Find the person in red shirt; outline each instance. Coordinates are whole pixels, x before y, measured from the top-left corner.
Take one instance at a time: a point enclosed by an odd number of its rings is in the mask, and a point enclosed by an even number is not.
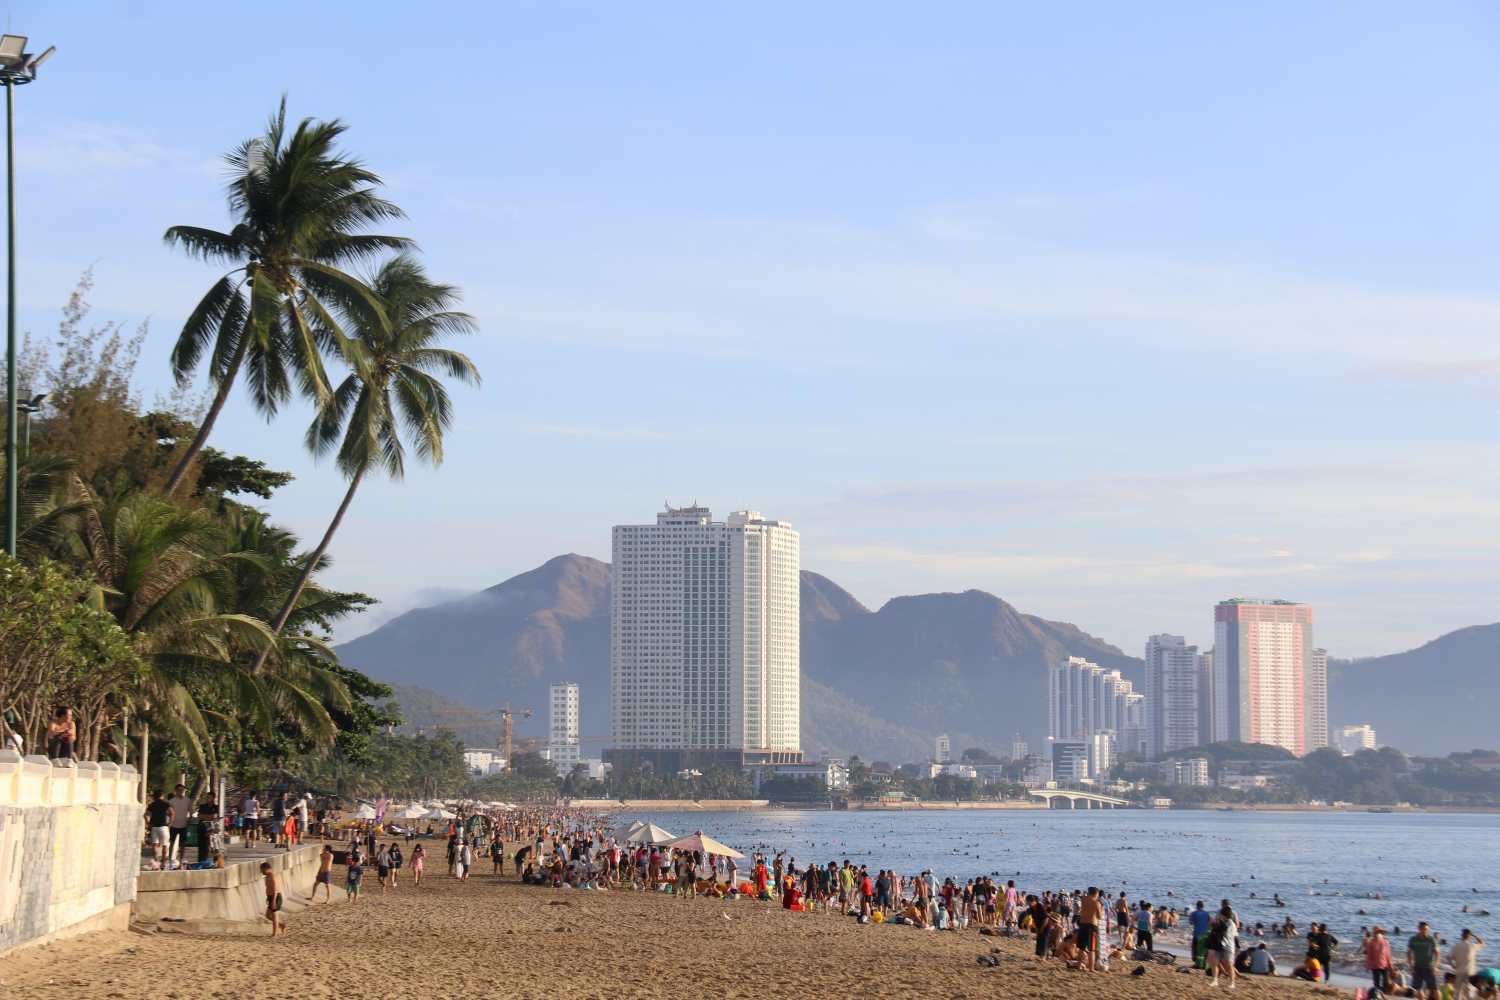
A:
[[[860,873],[860,892],[861,896],[860,911],[860,916],[862,920],[870,918],[873,912],[874,885],[865,866],[861,866]]]

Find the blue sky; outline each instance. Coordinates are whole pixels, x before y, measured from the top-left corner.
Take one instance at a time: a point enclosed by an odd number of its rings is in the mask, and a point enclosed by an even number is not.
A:
[[[896,594],[982,587],[1033,613],[1070,620],[1134,652],[1156,630],[1211,641],[1211,604],[1233,594],[1285,596],[1315,605],[1320,639],[1336,656],[1379,654],[1495,617],[1500,601],[1500,372],[1495,107],[1500,106],[1500,9],[1485,4],[1070,4],[449,4],[260,4],[254,25],[212,4],[14,0],[10,29],[60,49],[41,82],[18,93],[22,326],[43,333],[82,269],[95,268],[95,318],[152,323],[142,370],[149,392],[167,387],[166,349],[213,273],[160,244],[167,224],[225,224],[219,154],[257,130],[284,91],[293,115],[346,119],[349,147],[385,176],[436,276],[462,286],[483,331],[466,345],[487,376],[481,392],[462,391],[445,466],[363,490],[336,544],[332,583],[370,590],[397,611],[437,589],[485,587],[565,550],[607,558],[610,524],[649,519],[664,500],[761,509],[801,529],[805,567],[830,575],[872,606]],[[305,409],[266,425],[236,393],[214,441],[297,472],[273,510],[307,537],[321,530],[343,489],[335,472],[300,453]]]

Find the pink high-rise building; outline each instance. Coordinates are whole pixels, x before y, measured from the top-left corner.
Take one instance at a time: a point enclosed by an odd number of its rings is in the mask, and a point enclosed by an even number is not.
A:
[[[1215,643],[1213,663],[1213,726],[1215,739],[1280,746],[1300,756],[1321,745],[1315,735],[1314,705],[1326,704],[1326,690],[1316,691],[1320,677],[1313,667],[1313,618],[1310,606],[1287,601],[1238,598],[1219,603],[1215,609]]]

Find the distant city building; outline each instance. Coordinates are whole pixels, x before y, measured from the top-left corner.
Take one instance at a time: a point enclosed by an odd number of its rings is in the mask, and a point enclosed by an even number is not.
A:
[[[1209,761],[1204,758],[1190,758],[1172,761],[1172,784],[1180,786],[1206,787],[1210,784],[1209,775]]]
[[[952,760],[950,739],[948,735],[943,734],[937,736],[935,740],[935,753],[934,760],[939,763],[948,763]]]
[[[1199,655],[1197,665],[1199,680],[1199,707],[1198,705],[1200,745],[1216,742],[1220,740],[1214,728],[1214,673],[1215,651],[1211,649]]]
[[[1112,737],[1111,752],[1140,753],[1146,737],[1144,696],[1116,670],[1108,670],[1083,658],[1069,657],[1066,661],[1054,664],[1049,669],[1048,735],[1050,741],[1067,740],[1088,743],[1095,734],[1106,733]]]
[[[792,764],[780,764],[755,767],[750,769],[753,779],[753,790],[758,794],[762,782],[773,777],[797,780],[820,780],[829,790],[843,790],[848,788],[848,768],[842,759],[830,758],[821,762],[810,761]]]
[[[1214,691],[1214,734],[1216,739],[1280,746],[1301,757],[1313,746],[1308,704],[1321,698],[1326,706],[1326,680],[1320,695],[1314,691],[1312,608],[1306,605],[1280,600],[1230,599],[1215,606]]]
[[[1015,761],[1024,760],[1028,755],[1029,749],[1027,740],[1017,732],[1012,741],[1010,747],[1010,760]]]
[[[945,763],[934,763],[930,765],[929,777],[935,778],[945,775],[972,779],[978,777],[978,772],[975,766],[950,761]]]
[[[1053,780],[1060,783],[1076,783],[1088,780],[1091,775],[1089,764],[1090,750],[1087,741],[1080,740],[1054,740],[1051,745],[1052,753],[1051,768]]]
[[[1182,636],[1159,634],[1147,638],[1144,657],[1145,677],[1146,754],[1158,756],[1198,746],[1203,742],[1199,729],[1200,693],[1199,655],[1196,646],[1188,645]]]
[[[1328,709],[1328,654],[1326,649],[1314,648],[1311,652],[1306,704],[1308,737],[1307,753],[1330,745],[1330,733]]]
[[[464,766],[472,776],[484,776],[501,773],[506,769],[507,761],[502,750],[496,749],[476,749],[472,748],[464,750],[463,755]]]
[[[560,775],[566,776],[581,759],[580,748],[580,689],[576,683],[563,683],[550,686],[550,703],[548,756]]]
[[[611,577],[611,705],[614,748],[605,755],[610,760],[647,761],[668,772],[690,764],[800,763],[800,539],[791,525],[748,511],[733,512],[725,522],[714,522],[707,507],[691,506],[658,513],[655,524],[617,526],[613,529]]]
[[[1351,756],[1363,750],[1374,750],[1378,747],[1375,729],[1367,724],[1342,726],[1338,731],[1336,738],[1336,748],[1346,756]]]
[[[1091,735],[1088,740],[1089,762],[1089,771],[1091,776],[1097,779],[1103,779],[1109,775],[1113,764],[1113,756],[1114,734],[1109,731],[1100,731]]]

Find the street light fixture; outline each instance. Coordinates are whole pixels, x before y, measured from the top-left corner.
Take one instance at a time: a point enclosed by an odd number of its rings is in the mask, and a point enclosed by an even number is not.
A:
[[[47,394],[43,393],[20,402],[17,407],[25,416],[23,437],[25,453],[29,459],[31,449],[31,431],[32,415],[40,411]]]
[[[0,78],[6,92],[7,242],[7,351],[5,473],[5,550],[14,557],[17,551],[18,472],[17,463],[17,420],[18,408],[16,377],[17,354],[16,335],[15,195],[13,101],[14,87],[35,81],[39,67],[55,53],[55,45],[37,56],[26,52],[27,36],[0,34]]]

